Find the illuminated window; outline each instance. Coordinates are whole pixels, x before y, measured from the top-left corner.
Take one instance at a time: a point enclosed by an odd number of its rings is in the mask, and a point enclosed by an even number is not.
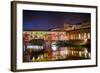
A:
[[[84,39],[86,39],[86,33],[84,33]]]
[[[78,38],[81,39],[81,34],[80,35],[79,33]]]
[[[71,39],[73,39],[73,35],[71,35]]]
[[[88,39],[90,39],[90,33],[88,33]]]

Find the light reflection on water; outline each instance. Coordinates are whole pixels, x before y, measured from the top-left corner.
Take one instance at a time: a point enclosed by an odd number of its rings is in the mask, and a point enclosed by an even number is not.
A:
[[[52,51],[48,51],[41,54],[37,53],[39,54],[36,59],[34,55],[33,58],[28,60],[28,61],[25,62],[32,62],[30,61],[35,62],[48,61],[57,61],[70,60],[81,60],[90,59],[91,57],[91,51],[90,53],[89,48],[83,47],[74,47],[76,46],[72,47],[60,47],[56,45],[52,45],[51,48],[46,48],[44,49],[49,49]],[[32,56],[32,55],[33,51],[32,53],[33,49],[31,49],[31,53],[30,56]],[[28,50],[30,50],[29,48]]]
[[[80,60],[80,59],[89,59],[91,57],[91,53],[88,51],[89,48],[86,48],[86,47],[59,47],[59,48],[57,46],[56,51],[52,51],[53,55],[52,57],[55,58],[55,56],[58,57],[58,59],[66,59],[66,60],[78,60],[79,59]],[[59,50],[58,49],[59,49]],[[61,58],[60,58],[61,57]],[[57,58],[56,59],[57,59]]]

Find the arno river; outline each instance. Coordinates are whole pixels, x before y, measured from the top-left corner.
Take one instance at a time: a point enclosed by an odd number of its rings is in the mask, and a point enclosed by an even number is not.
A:
[[[65,47],[60,47],[62,46],[59,47],[55,45],[50,46],[52,47],[45,48],[45,51],[44,49],[43,50],[37,49],[39,48],[44,48],[42,46],[27,46],[32,48],[29,49],[29,48],[25,51],[30,52],[30,53],[31,54],[26,56],[31,58],[27,60],[23,60],[26,62],[34,62],[49,61],[62,61],[67,60],[65,61],[70,60],[81,60],[90,59],[91,57],[91,53],[89,49],[89,48],[78,46],[73,46],[67,47],[69,46]],[[34,49],[35,47],[35,51]]]

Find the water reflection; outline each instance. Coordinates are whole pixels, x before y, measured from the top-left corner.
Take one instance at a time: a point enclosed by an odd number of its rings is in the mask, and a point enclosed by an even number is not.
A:
[[[77,48],[79,47],[59,47],[59,49],[58,47],[56,51],[52,51],[53,55],[53,57],[52,55],[53,60],[76,60],[85,59],[89,59],[90,57],[90,51],[89,53],[88,48],[83,47]],[[55,59],[55,57],[56,57],[56,58]]]
[[[29,56],[28,54],[27,57],[28,55],[28,60],[25,60],[25,62],[34,62],[49,61],[56,61],[71,60],[79,60],[90,59],[91,57],[91,51],[90,53],[89,48],[84,47],[72,46],[68,47],[70,46],[65,47],[61,47],[60,45],[60,47],[56,45],[52,44],[51,47],[47,47],[49,48],[45,47],[43,51],[43,48],[42,51],[35,51],[35,53],[33,49],[27,49],[27,52],[31,51],[30,52]]]

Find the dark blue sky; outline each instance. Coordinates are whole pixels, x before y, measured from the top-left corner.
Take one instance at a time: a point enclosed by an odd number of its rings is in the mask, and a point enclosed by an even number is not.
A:
[[[56,28],[60,28],[64,26],[64,23],[75,24],[80,23],[80,22],[90,18],[90,14],[88,13],[75,13],[61,12],[57,12],[43,11],[35,11],[27,10],[23,10],[23,30],[50,30]]]

